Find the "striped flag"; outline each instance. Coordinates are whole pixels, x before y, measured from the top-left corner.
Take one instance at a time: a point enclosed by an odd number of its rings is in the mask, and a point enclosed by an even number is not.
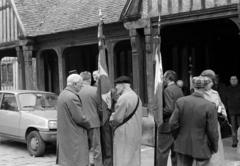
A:
[[[99,44],[98,42],[99,50],[98,65],[98,69],[100,77],[98,81],[98,90],[101,95],[102,100],[101,102],[103,114],[102,124],[106,124],[105,123],[109,116],[107,108],[108,109],[112,108],[111,107],[111,88],[112,88],[108,74],[107,64],[105,50],[104,42],[103,29],[103,22],[101,9],[99,7],[99,17],[100,15],[98,30],[98,38]]]

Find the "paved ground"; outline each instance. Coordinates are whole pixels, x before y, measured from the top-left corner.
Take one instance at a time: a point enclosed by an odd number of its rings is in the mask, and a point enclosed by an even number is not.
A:
[[[44,157],[35,158],[30,156],[28,152],[25,144],[15,142],[3,139],[0,138],[1,139],[0,148],[0,166],[54,166],[55,164],[56,154],[55,156],[56,151],[54,146],[50,147],[47,148]],[[225,156],[226,162],[223,166],[240,166],[240,160],[238,160],[236,155],[237,153],[237,149],[235,148],[231,148],[231,139],[224,139]],[[141,154],[142,162],[142,166],[153,166],[154,164],[153,158],[154,152],[153,148],[151,147],[146,146],[142,146],[142,156]]]

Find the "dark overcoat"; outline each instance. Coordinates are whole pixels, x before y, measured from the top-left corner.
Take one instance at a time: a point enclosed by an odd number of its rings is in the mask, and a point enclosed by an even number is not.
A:
[[[57,144],[58,148],[57,153],[57,163],[62,166],[85,166],[89,164],[89,157],[88,142],[87,131],[90,127],[90,123],[88,119],[84,114],[82,110],[82,104],[79,96],[75,90],[71,85],[68,85],[61,93],[58,99],[58,112],[57,119],[58,123],[57,130]]]
[[[230,116],[240,115],[240,85],[238,85],[235,87],[234,87],[230,85],[227,89],[227,106],[229,113]]]
[[[219,137],[218,130],[217,109],[215,104],[205,99],[202,94],[195,92],[191,95],[186,97],[181,98],[177,100],[175,109],[169,122],[170,128],[172,134],[175,139],[174,146],[174,151],[182,154],[192,156],[193,158],[204,159],[209,159],[212,155],[212,153],[218,151],[218,141]]]
[[[99,116],[97,110],[97,87],[89,86],[91,85],[84,84],[79,93],[78,93],[82,101],[83,105],[83,111],[85,115],[89,118],[91,126],[91,128],[95,128],[100,127],[100,121]]]
[[[160,125],[159,129],[159,133],[170,133],[169,122],[169,120],[174,110],[175,106],[175,102],[181,97],[183,97],[183,93],[181,89],[174,83],[172,84],[171,84],[166,88],[164,90],[164,100],[163,117],[163,123]]]

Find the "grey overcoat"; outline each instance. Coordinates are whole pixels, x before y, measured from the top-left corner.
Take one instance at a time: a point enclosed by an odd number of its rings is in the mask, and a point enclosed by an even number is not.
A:
[[[89,164],[89,157],[88,142],[87,131],[90,127],[90,123],[88,119],[84,114],[82,110],[82,103],[79,96],[72,85],[68,85],[61,93],[58,99],[58,112],[57,119],[58,123],[57,130],[57,145],[58,149],[57,152],[57,163],[62,166],[85,166]]]

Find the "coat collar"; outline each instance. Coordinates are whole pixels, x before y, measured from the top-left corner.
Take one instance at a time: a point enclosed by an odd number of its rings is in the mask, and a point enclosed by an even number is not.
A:
[[[200,97],[204,98],[203,94],[201,94],[197,92],[193,92],[191,95],[196,97]]]
[[[75,89],[72,85],[67,85],[65,89],[66,90],[70,91],[75,94],[78,95],[77,91]]]

